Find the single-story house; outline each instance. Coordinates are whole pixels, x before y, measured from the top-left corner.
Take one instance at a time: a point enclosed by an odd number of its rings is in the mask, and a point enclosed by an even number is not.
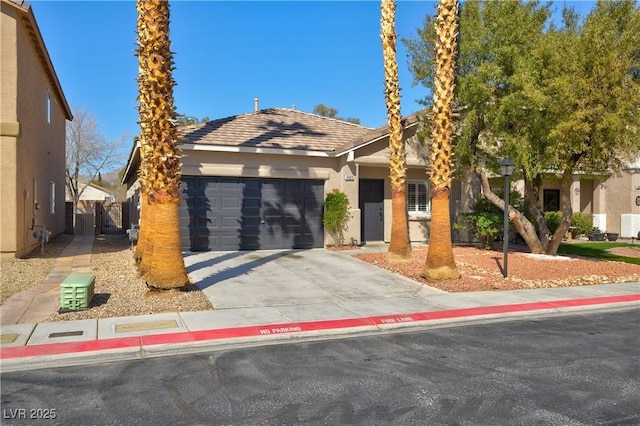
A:
[[[178,128],[179,144],[182,154],[182,202],[180,210],[183,249],[192,251],[215,250],[301,248],[323,247],[334,242],[323,229],[322,220],[324,200],[327,194],[337,188],[346,194],[350,202],[350,216],[345,235],[347,243],[353,239],[359,244],[376,241],[389,241],[391,232],[391,201],[388,160],[388,126],[372,128],[287,108],[260,109],[253,112]],[[428,149],[415,136],[419,124],[416,115],[403,118],[407,173],[407,200],[410,240],[414,242],[428,242],[430,225],[430,202],[427,169]],[[474,175],[453,182],[450,207],[452,223],[460,213],[470,211],[474,200],[481,195],[480,185]],[[122,182],[127,185],[131,222],[136,223],[139,217],[140,203],[137,173],[140,160],[138,145],[133,146]],[[576,185],[582,185],[583,190],[579,198],[572,197],[575,207],[599,213],[605,206],[598,201],[600,181],[594,181],[592,176],[576,177]],[[455,241],[469,242],[469,233],[454,230],[452,234]],[[549,180],[549,191],[554,191],[554,180]],[[495,183],[497,188],[501,188],[500,177]],[[545,199],[552,196],[546,192]]]
[[[78,186],[82,192],[77,207],[77,213],[90,213],[94,212],[96,202],[114,202],[116,197],[113,191],[91,182],[89,183],[79,181]],[[73,202],[73,197],[67,187],[66,190],[66,202]]]
[[[179,144],[182,151],[182,181],[181,232],[184,250],[219,250],[323,247],[333,242],[323,229],[322,220],[324,200],[327,194],[336,188],[346,193],[350,202],[350,218],[345,236],[360,243],[389,240],[391,227],[391,202],[388,161],[388,131],[386,125],[376,129],[288,108],[270,108],[198,124],[179,127]],[[403,120],[407,151],[408,204],[411,241],[428,241],[430,214],[429,186],[426,171],[426,148],[414,137],[418,126],[417,116],[413,115]],[[123,181],[128,185],[132,223],[137,221],[140,206],[137,170],[140,161],[138,147],[133,147]],[[451,207],[462,206],[461,198],[472,191],[461,191],[457,184],[456,200]]]
[[[23,1],[1,0],[0,33],[0,157],[0,212],[0,254],[12,257],[21,257],[41,243],[33,234],[44,228],[55,235],[65,231],[65,165],[66,121],[73,118],[44,41],[31,6]]]

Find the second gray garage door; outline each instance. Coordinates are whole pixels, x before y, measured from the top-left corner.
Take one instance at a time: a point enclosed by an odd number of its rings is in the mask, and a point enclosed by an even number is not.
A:
[[[183,176],[181,188],[182,198],[180,212],[182,245],[184,250],[195,251],[218,250],[239,250],[305,248],[318,248],[324,246],[324,233],[322,223],[324,185],[322,180],[306,180],[234,178],[195,177]]]

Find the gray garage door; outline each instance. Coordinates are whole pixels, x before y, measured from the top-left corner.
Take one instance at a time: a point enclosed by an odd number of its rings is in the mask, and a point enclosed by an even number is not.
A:
[[[305,248],[314,248],[323,247],[324,237],[322,222],[323,201],[324,197],[323,180],[307,180],[195,177],[183,176],[181,188],[182,198],[180,212],[182,245],[184,250],[196,251],[219,250],[239,250]]]

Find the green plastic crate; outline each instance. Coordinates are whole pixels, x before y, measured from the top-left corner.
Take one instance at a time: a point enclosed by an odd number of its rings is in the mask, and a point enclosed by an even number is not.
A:
[[[95,275],[91,274],[71,274],[61,283],[60,292],[60,302],[61,310],[73,310],[88,309],[92,298],[94,294]]]

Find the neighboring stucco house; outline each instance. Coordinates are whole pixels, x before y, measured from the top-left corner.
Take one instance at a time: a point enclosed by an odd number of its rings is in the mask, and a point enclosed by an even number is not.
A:
[[[323,247],[333,242],[323,230],[322,217],[325,196],[335,188],[345,192],[349,199],[351,216],[346,234],[347,243],[352,238],[359,243],[390,240],[391,208],[388,157],[388,126],[374,129],[293,109],[271,108],[179,128],[179,140],[182,153],[182,181],[181,232],[184,250],[219,250]],[[424,149],[414,136],[418,125],[415,115],[404,119],[404,137],[407,141],[408,202],[411,241],[424,241],[428,239],[430,208]],[[132,222],[136,222],[139,206],[137,175],[140,151],[134,146],[123,181],[128,185]],[[460,204],[462,190],[457,190],[457,201],[453,207]]]
[[[0,250],[2,255],[21,256],[27,253],[39,243],[32,234],[44,226],[54,235],[65,231],[65,138],[66,120],[72,120],[72,114],[64,95],[30,5],[21,1],[1,0],[0,84],[0,191],[2,195],[0,203]]]
[[[629,164],[619,173],[604,172],[598,173],[578,173],[574,174],[570,190],[570,199],[572,211],[592,214],[594,226],[607,233],[617,233],[622,238],[640,239],[640,157],[634,162]],[[541,195],[542,211],[559,211],[560,199],[560,186],[561,173],[555,174],[550,172],[543,176]],[[493,191],[502,192],[504,187],[502,177],[494,177],[489,179]],[[524,181],[514,181],[512,188],[523,194]],[[478,180],[473,176],[471,180]],[[467,238],[462,239],[465,243]]]
[[[93,183],[78,182],[78,186],[82,192],[78,204],[78,213],[89,213],[94,211],[95,202],[112,202],[116,199],[114,192],[110,190]],[[65,188],[66,196],[66,202],[73,202],[73,197],[69,190]]]
[[[573,212],[593,213],[593,225],[604,232],[617,233],[623,238],[638,238],[640,231],[640,158],[635,162],[630,164],[619,174],[606,173],[576,174],[571,185],[571,200]],[[545,211],[558,210],[559,200],[559,180],[551,177],[545,180],[543,190],[543,204]]]

